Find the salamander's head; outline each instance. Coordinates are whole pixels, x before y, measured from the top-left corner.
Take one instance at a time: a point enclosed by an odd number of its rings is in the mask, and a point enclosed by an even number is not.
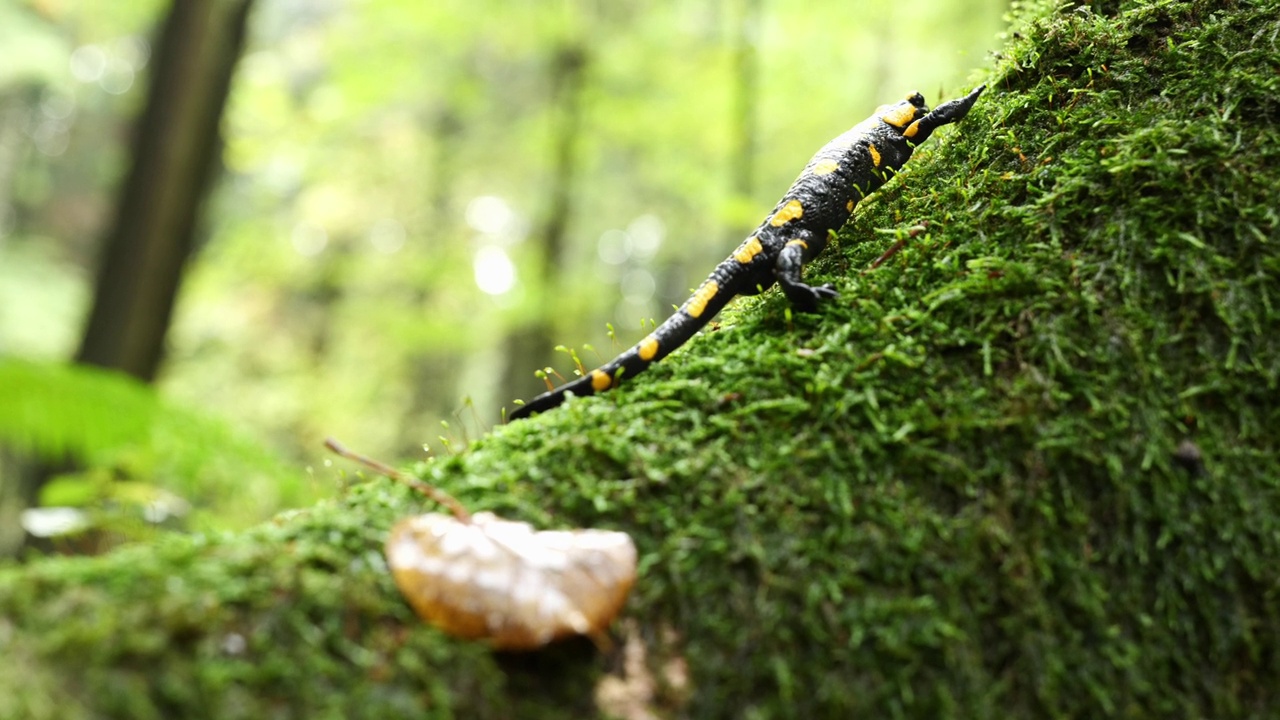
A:
[[[902,100],[891,105],[881,106],[877,111],[877,115],[883,122],[899,131],[899,133],[914,145],[918,145],[928,138],[935,129],[941,126],[959,121],[966,115],[986,86],[980,85],[967,95],[961,98],[949,101],[930,111],[922,95],[918,92],[912,92]]]

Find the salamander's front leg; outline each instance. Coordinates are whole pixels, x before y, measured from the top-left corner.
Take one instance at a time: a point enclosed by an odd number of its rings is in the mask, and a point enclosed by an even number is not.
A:
[[[776,278],[784,293],[796,311],[808,313],[816,312],[820,301],[838,297],[838,293],[832,285],[811,286],[802,282],[802,266],[826,248],[827,237],[814,238],[811,232],[802,231],[797,237],[787,242],[777,257],[774,270]]]

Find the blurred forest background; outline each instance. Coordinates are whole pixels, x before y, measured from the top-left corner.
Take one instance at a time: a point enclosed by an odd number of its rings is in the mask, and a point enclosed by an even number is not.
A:
[[[556,345],[571,346],[588,366],[638,340],[645,322],[660,320],[765,215],[813,151],[882,104],[918,88],[932,104],[962,92],[998,44],[1009,0],[884,2],[820,0],[563,1],[443,0],[0,0],[0,556],[15,554],[31,537],[79,527],[72,539],[35,546],[91,551],[168,526],[196,529],[240,527],[335,491],[336,473],[322,471],[320,440],[330,434],[374,455],[405,459],[455,451],[501,418],[501,407],[545,389],[534,371],[549,365],[569,377],[574,361]]]

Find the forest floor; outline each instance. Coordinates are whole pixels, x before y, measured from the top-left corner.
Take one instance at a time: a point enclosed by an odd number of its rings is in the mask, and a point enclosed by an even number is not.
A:
[[[932,140],[894,181],[866,202],[807,279],[835,283],[842,296],[814,316],[791,316],[779,291],[740,301],[710,330],[632,384],[493,431],[460,453],[417,468],[468,506],[550,527],[596,527],[628,531],[640,550],[640,575],[608,653],[580,640],[520,656],[449,638],[418,621],[396,590],[381,553],[390,526],[427,506],[418,494],[378,477],[353,484],[339,500],[288,513],[247,533],[176,537],[91,558],[58,558],[0,570],[0,717],[554,717],[595,715],[725,717],[1265,717],[1280,714],[1280,581],[1280,447],[1280,60],[1273,4],[1160,1],[1046,10],[1011,39],[970,116]],[[902,249],[873,270],[872,263],[899,240]]]

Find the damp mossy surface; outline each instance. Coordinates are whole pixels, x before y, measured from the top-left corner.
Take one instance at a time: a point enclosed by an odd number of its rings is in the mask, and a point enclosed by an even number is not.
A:
[[[898,178],[865,203],[807,278],[842,291],[818,316],[792,316],[778,291],[740,302],[713,328],[631,384],[495,430],[463,453],[419,469],[466,504],[545,527],[595,526],[631,532],[641,553],[640,576],[619,628],[645,646],[654,686],[639,704],[660,717],[1277,717],[1280,708],[1280,296],[1280,33],[1274,2],[1104,2],[1046,12],[1010,41],[971,115],[929,142]],[[379,551],[390,525],[427,505],[411,491],[374,479],[331,501],[238,535],[180,537],[91,559],[53,559],[0,571],[0,717],[578,717],[599,714],[593,688],[621,663],[581,642],[526,656],[504,656],[423,627],[398,596]],[[900,240],[901,250],[872,270],[873,261]]]

